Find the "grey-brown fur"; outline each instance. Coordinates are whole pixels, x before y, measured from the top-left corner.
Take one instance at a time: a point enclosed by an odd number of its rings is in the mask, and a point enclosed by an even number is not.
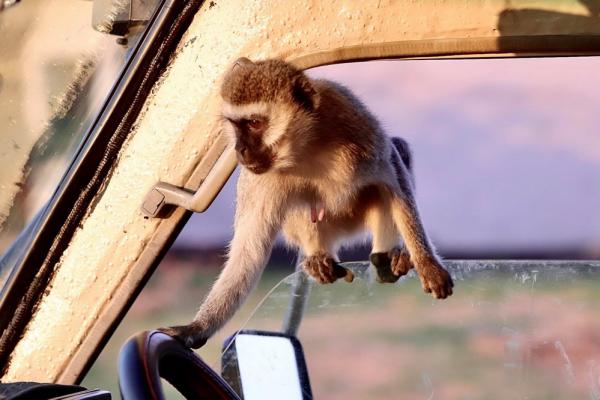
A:
[[[245,104],[259,101],[276,102],[274,101],[291,102],[301,100],[301,96],[305,100],[315,95],[306,76],[301,72],[281,60],[271,60],[253,63],[246,59],[239,59],[224,80],[221,89],[222,98],[226,101],[233,104]],[[301,89],[308,90],[310,96],[305,96]]]
[[[190,325],[164,329],[168,333],[181,339],[189,346],[198,347],[231,317],[255,285],[269,256],[275,235],[282,230],[289,244],[300,249],[305,256],[304,269],[320,283],[331,283],[346,273],[337,264],[337,253],[343,239],[367,228],[373,235],[373,252],[371,257],[380,282],[394,282],[414,266],[426,292],[430,292],[437,298],[445,298],[452,294],[453,281],[441,263],[423,229],[414,198],[414,179],[411,172],[412,160],[407,143],[400,139],[390,139],[384,133],[375,117],[349,90],[333,82],[322,80],[311,80],[288,64],[276,59],[254,63],[246,59],[240,59],[225,77],[222,87],[223,107],[223,127],[235,146],[242,168],[238,184],[235,232],[224,269]],[[313,224],[316,209],[324,219]]]

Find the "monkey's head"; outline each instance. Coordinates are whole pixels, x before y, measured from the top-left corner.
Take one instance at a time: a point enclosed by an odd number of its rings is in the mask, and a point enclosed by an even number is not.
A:
[[[253,62],[245,58],[239,58],[224,79],[221,89],[223,101],[222,115],[224,119],[225,132],[229,134],[234,142],[239,162],[253,173],[259,174],[272,170],[281,171],[292,168],[297,165],[310,139],[310,124],[313,112],[318,105],[319,97],[308,78],[300,71],[280,60],[270,60]]]

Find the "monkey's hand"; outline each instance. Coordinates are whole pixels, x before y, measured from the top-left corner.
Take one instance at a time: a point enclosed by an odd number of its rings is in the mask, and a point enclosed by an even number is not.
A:
[[[453,294],[453,281],[450,275],[443,267],[439,261],[434,258],[414,264],[420,278],[423,289],[427,293],[432,293],[433,296],[438,299],[444,299]]]
[[[207,336],[203,334],[203,330],[197,323],[193,322],[188,325],[178,326],[163,328],[158,328],[158,331],[162,332],[178,340],[182,343],[187,347],[196,349],[201,347],[207,342],[208,338]]]
[[[409,255],[404,247],[396,247],[387,252],[372,253],[370,256],[370,260],[377,272],[377,281],[380,283],[392,283],[397,281],[402,276],[407,274],[409,270],[413,268]]]
[[[349,270],[340,265],[330,256],[326,253],[322,252],[318,252],[304,259],[303,266],[304,270],[322,284],[335,282],[339,278],[343,278],[348,282],[352,282],[354,278],[354,274]]]

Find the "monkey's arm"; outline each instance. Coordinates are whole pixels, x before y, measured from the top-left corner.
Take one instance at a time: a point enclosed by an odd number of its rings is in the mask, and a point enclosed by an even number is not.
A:
[[[262,193],[244,193],[238,199],[234,236],[231,242],[227,260],[223,269],[203,303],[193,321],[188,325],[160,329],[164,332],[181,340],[188,347],[197,348],[202,346],[205,342],[211,336],[229,320],[244,301],[260,277],[270,254],[275,237],[280,227],[281,216],[280,201],[274,197],[277,193],[266,193],[263,186]]]

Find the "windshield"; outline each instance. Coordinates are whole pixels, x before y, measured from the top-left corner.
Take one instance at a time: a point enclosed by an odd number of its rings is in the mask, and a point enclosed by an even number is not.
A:
[[[98,2],[79,0],[24,0],[0,11],[0,166],[0,255],[5,254],[20,234],[22,243],[0,262],[0,289],[4,284],[16,257],[14,253],[24,246],[28,239],[25,227],[30,226],[29,232],[34,232],[35,217],[43,212],[43,207],[51,197],[88,130],[94,121],[130,55],[130,51],[140,38],[144,23],[138,23],[123,38],[92,29],[92,18],[102,21],[103,14],[97,15],[96,3],[105,5],[105,19],[115,19],[117,9],[128,2]],[[145,6],[155,8],[158,0],[149,2]],[[98,22],[94,22],[98,29],[102,28]]]
[[[600,311],[600,262],[466,261],[446,261],[459,288],[449,300],[437,301],[424,294],[414,273],[395,284],[377,284],[367,263],[345,263],[355,272],[356,278],[352,284],[340,281],[330,285],[320,285],[309,280],[305,312],[297,334],[303,346],[313,393],[316,398],[337,399],[432,399],[436,398],[465,399],[483,398],[490,399],[524,398],[535,399],[596,399],[600,394],[600,321],[597,317]],[[280,331],[288,313],[295,285],[302,280],[302,272],[285,277],[261,302],[243,329]],[[211,357],[210,351],[201,349],[200,354],[206,359]],[[219,371],[219,361],[212,357],[213,366]]]

